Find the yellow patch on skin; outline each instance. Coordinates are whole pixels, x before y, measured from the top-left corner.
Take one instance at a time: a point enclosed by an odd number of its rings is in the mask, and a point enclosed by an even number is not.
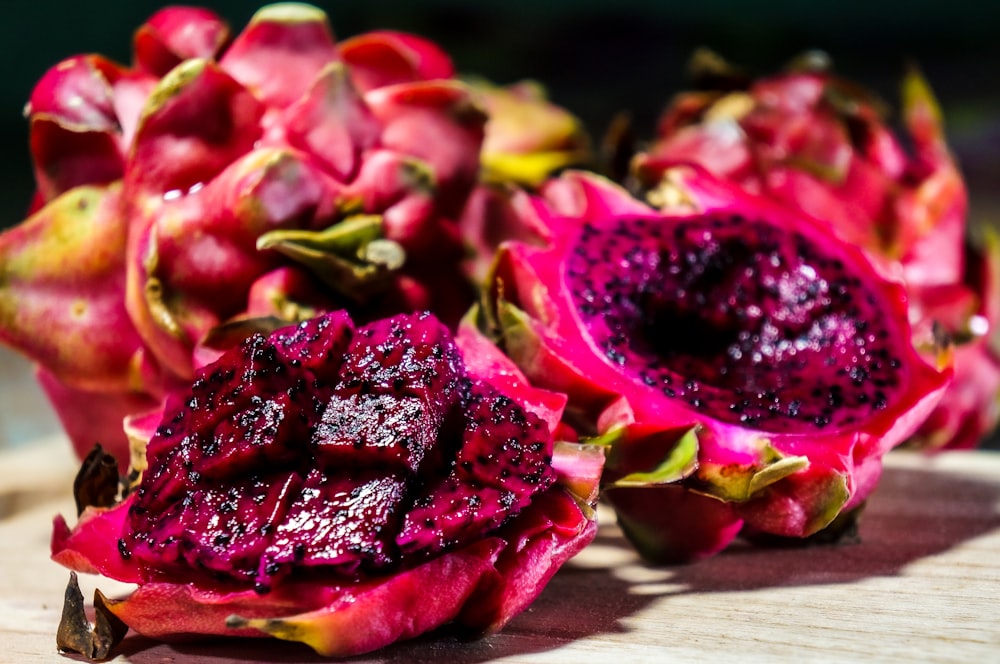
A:
[[[721,98],[708,108],[704,118],[706,122],[733,121],[739,121],[751,112],[756,107],[756,102],[750,94],[740,92],[729,94]]]
[[[290,24],[301,23],[327,23],[327,15],[320,9],[303,4],[292,2],[271,4],[257,11],[251,19],[250,25],[262,22],[270,22]]]
[[[74,317],[78,318],[82,318],[86,314],[88,307],[87,301],[81,299],[77,299],[72,305],[71,310]]]

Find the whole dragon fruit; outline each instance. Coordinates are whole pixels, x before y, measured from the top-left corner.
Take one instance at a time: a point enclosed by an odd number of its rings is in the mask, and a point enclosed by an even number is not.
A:
[[[695,163],[744,189],[782,202],[828,223],[833,230],[905,279],[912,308],[911,319],[920,326],[934,316],[955,342],[955,379],[950,391],[913,443],[932,448],[975,446],[996,425],[1000,414],[1000,357],[986,339],[1000,323],[988,301],[997,293],[985,290],[976,266],[990,260],[985,247],[969,245],[966,226],[967,188],[946,142],[941,111],[926,81],[913,69],[903,79],[901,117],[908,135],[898,138],[887,123],[885,105],[857,83],[835,75],[823,53],[813,53],[797,60],[785,72],[753,81],[713,54],[701,50],[693,60],[697,90],[678,94],[660,118],[656,137],[647,151],[634,158],[633,174],[640,187],[654,191],[665,170],[679,163]]]
[[[496,259],[491,297],[483,321],[533,383],[569,394],[567,416],[585,434],[610,446],[603,495],[615,506],[622,528],[648,558],[659,561],[691,560],[719,551],[739,533],[804,538],[843,524],[877,486],[883,454],[909,436],[932,410],[947,385],[952,370],[930,366],[913,348],[904,287],[885,278],[860,250],[832,235],[820,222],[725,183],[696,167],[679,167],[667,173],[657,193],[673,204],[654,210],[605,179],[573,171],[544,185],[538,198],[521,193],[511,205],[539,235],[539,241],[504,243]]]
[[[325,656],[360,654],[452,622],[475,634],[499,629],[534,599],[557,569],[595,536],[594,504],[603,454],[581,445],[553,442],[566,397],[530,386],[512,363],[469,325],[454,338],[432,314],[404,314],[356,327],[342,310],[263,336],[257,333],[197,372],[191,387],[171,394],[146,451],[147,465],[136,488],[114,505],[86,507],[72,531],[59,516],[52,538],[53,559],[77,571],[97,572],[139,586],[127,599],[105,601],[106,610],[143,635],[167,639],[190,634],[264,636],[303,641]]]
[[[167,391],[190,381],[196,367],[253,329],[268,329],[324,311],[347,307],[362,321],[397,312],[431,309],[454,325],[474,296],[459,266],[464,251],[456,220],[477,177],[485,117],[467,85],[455,79],[450,59],[435,45],[414,35],[375,31],[336,43],[324,12],[309,5],[286,3],[263,7],[234,39],[219,16],[206,9],[171,6],[156,13],[135,33],[133,65],[125,67],[98,55],[77,55],[54,66],[38,82],[26,107],[38,190],[29,219],[0,237],[0,338],[40,364],[41,380],[80,452],[89,449],[97,432],[106,446],[123,453],[122,416],[155,406]]]

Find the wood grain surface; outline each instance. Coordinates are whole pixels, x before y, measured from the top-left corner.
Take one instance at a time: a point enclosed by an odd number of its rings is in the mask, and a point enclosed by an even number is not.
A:
[[[615,526],[613,515],[603,512],[600,532],[594,544],[559,572],[536,603],[499,634],[471,643],[440,633],[351,661],[421,663],[540,662],[897,661],[1000,662],[1000,452],[950,452],[931,457],[898,451],[890,454],[882,481],[864,513],[857,542],[809,548],[762,549],[739,543],[715,558],[688,566],[656,568],[641,565]],[[54,637],[68,573],[47,558],[51,520],[56,513],[73,514],[69,489],[75,469],[67,443],[61,437],[50,437],[0,454],[0,662],[69,662],[76,657],[57,653]],[[318,662],[323,660],[303,646],[275,641],[225,641],[166,645],[130,633],[113,661],[143,663]],[[88,600],[97,586],[110,595],[128,588],[103,579],[81,576],[81,585]]]

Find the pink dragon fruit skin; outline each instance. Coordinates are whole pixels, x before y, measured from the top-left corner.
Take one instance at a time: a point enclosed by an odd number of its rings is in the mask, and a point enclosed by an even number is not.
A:
[[[449,242],[459,252],[443,219],[459,208],[476,175],[483,120],[463,87],[447,79],[401,81],[368,91],[357,89],[350,76],[350,63],[341,61],[323,14],[316,9],[264,8],[217,60],[189,59],[167,74],[151,94],[137,129],[125,185],[131,220],[128,307],[139,328],[160,360],[178,375],[190,375],[190,349],[211,326],[241,312],[241,298],[256,276],[273,268],[281,255],[308,254],[308,266],[323,276],[323,248],[317,234],[339,220],[360,214],[381,216],[384,237],[400,242],[411,264],[419,264],[431,246],[447,257]],[[361,251],[348,236],[345,251]],[[259,251],[262,235],[272,251]],[[193,238],[204,238],[204,247],[189,244]],[[383,39],[383,48],[392,51],[392,41]]]
[[[913,146],[912,157],[880,117],[880,102],[854,82],[834,76],[825,61],[819,67],[810,59],[807,67],[753,81],[745,91],[682,93],[661,116],[656,138],[649,150],[636,158],[636,176],[652,186],[663,169],[678,163],[695,163],[749,191],[777,199],[829,224],[838,234],[876,256],[898,262],[908,284],[939,284],[960,281],[963,269],[963,246],[967,196],[965,185],[945,141],[940,111],[926,82],[914,69],[905,78],[903,116]]]
[[[123,66],[97,55],[74,56],[49,70],[34,88],[27,109],[38,190],[29,220],[0,236],[0,272],[3,276],[0,338],[39,364],[62,395],[81,390],[123,405],[154,401],[178,383],[186,383],[206,355],[203,343],[232,336],[231,323],[256,316],[308,315],[349,306],[362,321],[400,311],[434,309],[454,325],[474,296],[461,271],[462,243],[456,220],[477,177],[485,117],[466,86],[455,80],[450,60],[436,45],[416,36],[384,31],[336,42],[323,12],[312,6],[289,3],[264,7],[234,39],[219,16],[202,8],[168,7],[154,14],[135,34],[133,65]],[[64,422],[82,419],[72,398],[52,402]],[[101,442],[124,460],[127,441],[122,433]],[[81,454],[95,442],[87,437],[73,440]],[[251,294],[266,291],[273,307]],[[64,279],[49,273],[70,267]]]
[[[458,223],[468,249],[465,269],[476,285],[483,284],[499,243],[511,239],[525,240],[533,236],[532,229],[523,227],[519,216],[510,212],[507,200],[512,190],[519,187],[534,188],[559,171],[569,168],[585,168],[598,163],[591,139],[582,122],[570,112],[549,100],[543,87],[534,81],[527,80],[500,87],[484,79],[472,79],[471,84],[488,115],[481,155],[482,169],[480,182],[470,195]]]
[[[926,337],[943,332],[953,343],[954,381],[944,394],[941,401],[909,442],[912,446],[931,451],[946,449],[969,449],[977,447],[988,433],[995,430],[1000,419],[1000,240],[994,235],[986,234],[981,247],[970,242],[967,248],[966,275],[962,283],[911,289],[913,300],[911,314],[915,327]]]
[[[108,387],[121,390],[137,382],[143,351],[142,341],[129,320],[124,307],[124,288],[120,278],[124,268],[125,230],[112,213],[120,200],[121,186],[114,186],[104,190],[93,187],[79,187],[33,215],[24,223],[6,232],[0,250],[4,288],[1,292],[3,339],[31,356],[47,358],[49,369],[62,380],[78,388]],[[53,261],[52,256],[79,255],[79,261]],[[117,330],[115,335],[106,334],[109,328]]]
[[[742,530],[798,538],[810,536],[860,505],[877,485],[883,455],[910,435],[930,413],[951,379],[951,369],[930,367],[912,345],[904,288],[886,279],[861,251],[830,234],[820,222],[724,183],[694,166],[672,169],[659,193],[674,204],[657,212],[605,179],[571,172],[544,185],[540,196],[517,195],[511,205],[537,229],[547,229],[540,243],[509,242],[501,246],[493,273],[492,314],[485,319],[497,332],[504,348],[534,384],[569,394],[569,410],[591,423],[592,433],[612,445],[602,493],[619,510],[620,522],[645,555],[659,561],[693,560],[717,552]],[[670,504],[686,512],[673,518]]]
[[[653,188],[664,170],[677,163],[695,163],[751,192],[762,194],[828,222],[836,232],[905,279],[912,308],[911,319],[919,324],[931,322],[928,316],[944,315],[948,320],[940,321],[955,343],[955,380],[936,411],[910,443],[930,450],[976,446],[997,424],[1000,414],[996,405],[1000,383],[1000,362],[984,341],[983,321],[993,330],[1000,322],[971,306],[960,321],[942,309],[942,303],[955,299],[989,301],[992,295],[966,276],[987,248],[975,247],[967,260],[967,188],[947,144],[941,111],[928,84],[916,70],[909,71],[902,82],[901,119],[908,136],[897,137],[883,118],[880,102],[854,82],[835,76],[825,63],[754,80],[743,91],[704,90],[678,95],[661,117],[655,142],[633,163],[638,180]]]
[[[138,488],[112,507],[87,507],[72,529],[58,516],[52,538],[53,559],[77,571],[97,572],[139,586],[128,598],[108,602],[108,609],[142,635],[167,639],[193,635],[270,636],[305,642],[323,655],[346,656],[370,651],[453,622],[472,635],[495,631],[528,606],[562,564],[593,539],[596,531],[594,504],[604,454],[580,445],[553,442],[552,432],[561,419],[565,397],[530,385],[514,364],[473,327],[464,323],[456,339],[430,314],[400,315],[356,328],[341,311],[263,336],[255,335],[199,371],[192,386],[172,395],[147,447],[146,469]],[[346,425],[335,415],[341,399],[380,399],[386,410],[355,409],[376,418],[403,416],[394,426],[368,426],[353,416]],[[291,396],[314,403],[290,419],[255,419],[261,404],[279,403]],[[229,423],[250,424],[250,433],[230,438]],[[417,443],[430,427],[439,438]],[[491,438],[501,438],[486,451],[476,447]],[[305,425],[311,434],[291,435]],[[384,491],[387,482],[404,490]]]

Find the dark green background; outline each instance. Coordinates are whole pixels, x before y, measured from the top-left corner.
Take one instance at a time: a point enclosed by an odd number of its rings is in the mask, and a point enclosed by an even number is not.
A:
[[[528,77],[543,81],[556,101],[574,110],[599,135],[615,111],[630,109],[641,132],[648,132],[661,106],[684,85],[684,64],[694,48],[705,45],[761,74],[774,69],[804,49],[819,48],[831,54],[840,72],[863,82],[894,102],[898,77],[908,59],[920,63],[944,105],[950,138],[973,187],[974,217],[994,222],[1000,166],[1000,55],[996,34],[1000,26],[1000,3],[905,1],[819,3],[788,0],[756,4],[725,0],[696,0],[692,2],[523,0],[489,3],[432,0],[423,2],[342,0],[316,3],[328,12],[336,35],[344,37],[375,28],[407,29],[434,39],[449,51],[461,72],[482,74],[502,83]],[[6,155],[0,177],[0,227],[19,221],[32,189],[23,106],[36,79],[58,59],[92,50],[128,63],[132,31],[162,3],[62,2],[6,4],[0,34],[7,75],[0,89],[0,130]],[[204,3],[220,12],[237,31],[259,6],[258,2],[219,1]]]

